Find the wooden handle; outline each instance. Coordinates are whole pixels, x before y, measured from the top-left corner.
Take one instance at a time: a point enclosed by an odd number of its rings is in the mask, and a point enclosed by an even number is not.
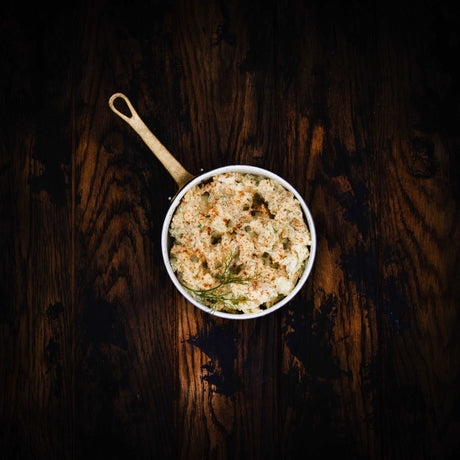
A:
[[[114,93],[109,100],[109,106],[111,110],[131,126],[137,133],[171,175],[180,188],[195,177],[185,169],[163,145],[144,123],[135,110],[130,101],[123,93]],[[130,112],[130,116],[125,115],[115,108],[114,103],[117,98],[120,98],[124,100]]]

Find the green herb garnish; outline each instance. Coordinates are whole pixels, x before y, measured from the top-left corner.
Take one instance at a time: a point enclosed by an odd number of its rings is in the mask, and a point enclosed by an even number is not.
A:
[[[232,252],[222,260],[220,272],[214,275],[219,282],[215,287],[208,289],[201,290],[199,289],[193,289],[187,286],[179,280],[179,282],[183,287],[191,292],[201,300],[209,304],[211,308],[215,310],[220,304],[226,309],[233,311],[238,311],[238,305],[243,302],[247,301],[248,297],[232,297],[231,292],[227,289],[225,287],[231,284],[249,284],[251,279],[238,276],[241,267],[236,265],[235,261],[237,257],[237,252]]]

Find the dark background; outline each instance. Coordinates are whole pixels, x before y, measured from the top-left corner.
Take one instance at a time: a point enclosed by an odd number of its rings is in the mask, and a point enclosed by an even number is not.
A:
[[[397,2],[203,1],[96,1],[51,5],[3,4],[0,20],[1,259],[0,264],[0,457],[11,459],[284,458],[457,459],[460,435],[459,244],[458,192],[460,20],[453,5],[432,1]],[[160,244],[161,224],[177,185],[134,132],[108,109],[108,97],[119,90],[129,97],[148,126],[187,169],[195,174],[228,164],[251,164],[269,169],[291,182],[311,208],[318,232],[318,252],[312,274],[299,295],[285,307],[264,318],[239,322],[211,317],[185,301],[175,290],[164,269]]]

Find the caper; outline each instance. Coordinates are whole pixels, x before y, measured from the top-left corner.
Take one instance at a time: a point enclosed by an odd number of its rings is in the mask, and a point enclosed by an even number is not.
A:
[[[213,235],[215,236],[211,236],[211,244],[214,245],[219,244],[222,238],[222,236],[221,235],[217,236]]]

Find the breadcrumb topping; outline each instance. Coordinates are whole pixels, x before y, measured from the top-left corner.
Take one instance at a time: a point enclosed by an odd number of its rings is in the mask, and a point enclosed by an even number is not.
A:
[[[253,313],[269,308],[286,296],[293,290],[304,269],[310,254],[311,236],[305,221],[300,204],[293,194],[273,179],[236,172],[228,172],[214,177],[191,188],[183,197],[170,224],[169,232],[173,240],[170,251],[171,266],[181,284],[185,287],[202,303],[217,310],[233,313]]]

